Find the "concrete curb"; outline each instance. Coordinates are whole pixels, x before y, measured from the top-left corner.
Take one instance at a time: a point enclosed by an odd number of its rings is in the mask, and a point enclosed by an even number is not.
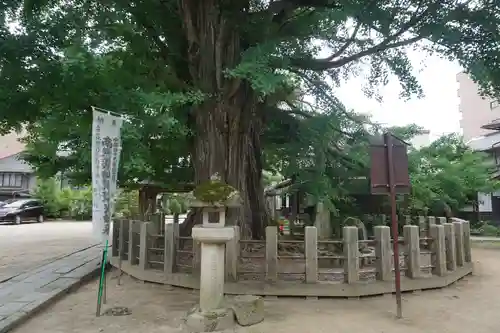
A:
[[[78,289],[79,287],[98,275],[100,270],[99,263],[97,267],[79,280],[76,280],[75,283],[70,286],[63,289],[59,290],[54,294],[49,294],[48,298],[40,302],[36,302],[37,304],[31,308],[26,312],[24,312],[19,315],[15,315],[8,317],[4,320],[0,322],[0,333],[6,333],[19,326],[27,321],[41,311],[45,309],[59,300],[65,295],[74,291]]]
[[[43,296],[27,304],[15,313],[4,318],[0,317],[0,333],[6,333],[22,324],[41,311],[47,308],[65,295],[78,289],[82,285],[99,275],[101,258],[98,257],[89,261],[82,266],[88,265],[87,266],[88,271],[83,273],[80,277],[65,277],[66,273],[60,277],[71,282],[56,290],[40,294]]]

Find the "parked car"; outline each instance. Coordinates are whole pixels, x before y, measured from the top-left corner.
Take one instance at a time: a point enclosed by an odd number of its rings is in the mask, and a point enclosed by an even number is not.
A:
[[[8,203],[3,204],[0,208],[0,222],[7,222],[15,224],[20,224],[25,221],[35,221],[40,223],[44,221],[44,209],[43,205],[39,200],[31,199],[14,199],[12,200],[8,200]]]

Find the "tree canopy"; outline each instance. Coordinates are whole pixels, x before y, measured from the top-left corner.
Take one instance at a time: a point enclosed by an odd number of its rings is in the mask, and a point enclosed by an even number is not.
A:
[[[236,222],[245,226],[244,233],[260,237],[266,220],[262,195],[262,170],[277,171],[285,177],[296,175],[311,193],[319,197],[339,197],[348,178],[366,171],[366,157],[360,148],[369,136],[366,119],[345,108],[335,96],[335,89],[342,81],[364,71],[366,85],[361,88],[370,96],[395,76],[400,82],[403,97],[422,93],[407,55],[410,48],[458,60],[487,89],[496,85],[492,64],[496,64],[499,47],[498,14],[500,5],[493,1],[419,0],[280,0],[276,1],[182,0],[123,0],[87,1],[10,0],[1,3],[0,47],[0,128],[5,131],[27,123],[29,150],[27,158],[44,175],[60,169],[84,183],[90,176],[90,105],[125,113],[130,120],[124,127],[123,156],[119,177],[122,184],[147,179],[171,185],[191,181],[200,184],[217,171],[224,180],[244,193],[245,207],[234,215]],[[67,153],[58,155],[62,147]]]
[[[496,168],[492,162],[492,158],[484,153],[473,151],[465,145],[461,137],[455,133],[441,137],[428,146],[409,152],[409,166],[412,188],[410,199],[410,206],[414,211],[425,212],[433,209],[437,202],[441,201],[445,203],[455,212],[468,205],[475,205],[477,201],[477,192],[490,193],[500,189],[500,182],[492,178],[493,172]]]

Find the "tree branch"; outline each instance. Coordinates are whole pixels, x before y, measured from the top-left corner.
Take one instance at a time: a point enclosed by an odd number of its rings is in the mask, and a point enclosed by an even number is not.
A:
[[[345,57],[335,61],[329,61],[322,59],[291,59],[291,65],[294,67],[316,71],[323,71],[329,69],[342,67],[348,63],[355,61],[367,56],[391,49],[409,45],[425,38],[424,36],[418,36],[404,40],[398,42],[390,43],[391,37],[378,44],[372,47],[360,52],[350,56]]]
[[[334,68],[338,68],[343,66],[350,62],[355,61],[367,56],[387,50],[400,47],[414,43],[427,37],[426,35],[418,35],[414,37],[403,40],[397,41],[399,37],[415,28],[431,11],[435,10],[440,6],[436,4],[428,6],[426,9],[419,13],[421,7],[422,1],[420,1],[411,18],[399,28],[397,32],[387,37],[381,42],[369,48],[352,55],[339,59],[335,61],[331,61],[342,54],[355,41],[355,37],[363,21],[359,17],[354,36],[337,52],[328,58],[320,59],[305,59],[301,58],[291,59],[291,65],[303,69],[308,69],[316,71],[321,71]],[[372,25],[368,25],[373,29],[377,31]]]
[[[128,8],[137,23],[142,26],[147,36],[151,39],[154,44],[158,49],[160,54],[163,59],[172,69],[175,68],[171,50],[168,47],[166,43],[161,40],[160,35],[155,27],[149,23],[149,22],[142,12],[129,4]],[[174,69],[172,72],[173,76],[173,80],[182,88],[188,88],[188,84],[180,79]]]
[[[336,58],[337,58],[343,54],[355,40],[358,32],[361,27],[361,22],[358,22],[351,36],[341,48],[330,56],[320,60],[323,61],[330,61]]]
[[[296,9],[301,7],[318,8],[324,8],[339,9],[343,7],[335,0],[281,0],[279,1],[272,1],[273,8],[269,8],[277,12],[281,11],[282,8],[286,7],[292,9]]]

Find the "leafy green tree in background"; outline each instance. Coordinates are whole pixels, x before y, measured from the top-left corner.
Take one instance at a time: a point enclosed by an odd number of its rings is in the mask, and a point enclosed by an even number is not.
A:
[[[498,51],[498,3],[491,1],[460,2],[453,0],[364,1],[356,0],[289,0],[267,1],[192,0],[138,1],[121,0],[87,1],[7,0],[0,4],[1,75],[0,86],[1,128],[6,131],[23,123],[28,123],[30,151],[27,158],[43,175],[52,176],[58,169],[85,184],[90,177],[90,104],[124,112],[134,118],[124,128],[123,161],[119,176],[122,185],[140,180],[152,180],[172,185],[193,181],[200,184],[216,172],[227,182],[241,191],[245,203],[243,208],[230,213],[229,219],[242,226],[243,236],[261,238],[267,221],[262,188],[262,169],[277,171],[285,177],[295,176],[313,196],[337,199],[345,195],[344,185],[352,177],[366,172],[366,161],[358,144],[368,138],[363,118],[345,109],[335,97],[335,86],[367,67],[364,91],[369,95],[377,95],[376,87],[387,83],[392,72],[400,79],[403,97],[422,93],[405,50],[414,48],[458,59],[488,86],[492,80],[485,68],[491,64],[491,55]],[[9,22],[14,20],[20,27],[14,32]],[[67,150],[63,156],[55,154],[60,148]],[[331,54],[321,54],[320,49],[329,49]]]
[[[60,182],[55,178],[50,178],[46,179],[38,179],[37,184],[34,191],[33,196],[43,202],[46,216],[52,218],[70,218],[80,220],[89,220],[92,215],[92,192],[89,187],[81,189],[61,188]]]
[[[418,150],[411,151],[409,155],[409,166],[411,178],[412,190],[410,198],[410,204],[413,210],[423,212],[434,207],[440,201],[445,203],[455,212],[466,206],[477,204],[477,192],[491,193],[500,189],[500,182],[492,178],[493,165],[492,158],[483,153],[473,151],[465,145],[461,137],[455,133],[441,137],[428,146]]]
[[[171,214],[181,214],[182,212],[182,207],[178,200],[174,198],[169,201],[169,207],[168,207]]]
[[[58,184],[54,178],[52,178],[45,180],[38,180],[35,189],[34,193],[34,197],[40,200],[44,204],[45,212],[44,212],[47,217],[60,217],[62,211],[69,209],[70,204],[69,200],[62,200],[65,202],[61,202],[60,189],[60,184]]]
[[[118,193],[116,197],[115,208],[115,214],[120,217],[135,217],[139,216],[139,194],[137,190],[128,191],[121,189]]]

